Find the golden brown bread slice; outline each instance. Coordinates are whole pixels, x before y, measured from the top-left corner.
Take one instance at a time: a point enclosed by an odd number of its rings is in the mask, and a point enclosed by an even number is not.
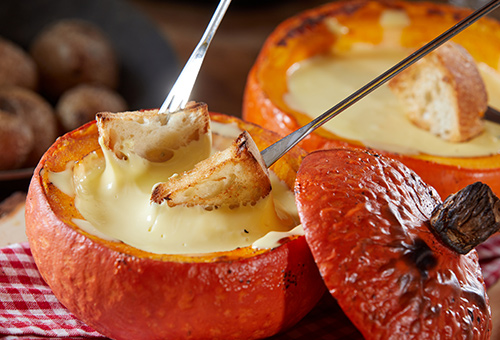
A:
[[[198,163],[195,168],[182,174],[173,176],[166,182],[158,184],[154,189],[150,201],[160,204],[165,201],[171,207],[179,205],[188,206],[202,206],[208,210],[222,206],[237,207],[241,205],[254,204],[260,199],[268,195],[271,190],[271,185],[268,171],[254,142],[246,130],[237,138],[229,148],[216,153],[209,158]]]
[[[103,112],[96,115],[98,130],[104,146],[114,152],[119,159],[124,159],[129,151],[134,153],[152,162],[164,162],[170,159],[178,148],[185,146],[193,141],[201,139],[202,136],[210,133],[210,120],[207,104],[190,102],[184,110],[166,114],[159,114],[157,110],[153,110],[113,113]]]
[[[483,131],[483,117],[487,107],[487,94],[483,81],[472,56],[461,46],[452,42],[448,42],[395,77],[389,82],[389,86],[400,100],[409,119],[416,125],[423,129],[427,130],[445,140],[452,142],[463,142],[476,136]]]

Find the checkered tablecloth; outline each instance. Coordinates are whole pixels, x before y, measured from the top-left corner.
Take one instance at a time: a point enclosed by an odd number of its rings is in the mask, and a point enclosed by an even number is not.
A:
[[[491,286],[500,279],[500,234],[496,234],[491,237],[484,243],[476,247],[479,257],[484,279],[487,287]]]
[[[29,247],[28,243],[19,243],[0,249],[0,336],[7,340],[24,339],[58,338],[63,339],[96,339],[105,337],[74,317],[55,297],[38,272]],[[324,297],[319,303],[303,320],[287,332],[273,337],[273,340],[307,340],[312,339],[361,340],[362,337],[330,296],[326,293]],[[488,286],[497,281],[500,276],[500,235],[492,238],[478,248],[485,280]]]
[[[0,334],[16,336],[40,336],[60,338],[77,337],[103,337],[101,335],[74,317],[55,297],[49,287],[42,279],[37,269],[27,242],[0,249]]]

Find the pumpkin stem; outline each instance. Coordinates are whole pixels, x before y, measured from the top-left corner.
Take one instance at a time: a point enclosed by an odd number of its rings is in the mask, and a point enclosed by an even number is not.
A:
[[[444,244],[453,250],[461,254],[466,254],[479,244],[483,242],[500,229],[500,199],[494,194],[489,186],[480,182],[476,182],[449,196],[443,203],[438,205],[433,211],[430,220],[431,229]]]

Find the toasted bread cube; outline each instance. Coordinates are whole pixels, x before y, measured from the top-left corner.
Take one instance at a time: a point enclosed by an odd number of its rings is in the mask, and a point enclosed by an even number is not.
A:
[[[207,209],[213,209],[222,206],[237,207],[241,205],[253,204],[270,193],[271,185],[269,174],[257,147],[248,132],[243,132],[233,143],[229,148],[216,153],[209,158],[198,163],[195,168],[182,174],[173,176],[166,182],[158,184],[154,189],[150,201],[160,204],[165,202],[171,207],[180,205],[187,206],[202,206]]]
[[[173,156],[175,150],[187,145],[193,141],[199,140],[205,135],[210,135],[210,118],[206,104],[190,102],[184,110],[160,115],[157,110],[136,111],[116,113],[104,112],[96,115],[98,129],[103,146],[109,149],[120,159],[124,159],[131,152],[151,162],[166,162]]]
[[[401,73],[389,82],[389,87],[402,103],[408,118],[416,125],[450,142],[461,142],[466,141],[478,135],[484,130],[483,117],[487,107],[487,95],[485,86],[473,57],[461,46],[452,42],[448,42]]]

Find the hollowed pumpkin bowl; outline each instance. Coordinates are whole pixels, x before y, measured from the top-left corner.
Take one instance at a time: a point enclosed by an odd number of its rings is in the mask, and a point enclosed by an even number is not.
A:
[[[355,44],[376,45],[381,44],[387,32],[380,22],[381,15],[388,10],[402,11],[407,16],[409,23],[402,31],[400,40],[394,43],[413,50],[422,46],[457,23],[471,13],[471,9],[459,8],[444,4],[424,2],[355,0],[333,2],[301,13],[281,23],[270,35],[265,42],[248,76],[244,97],[243,110],[243,118],[284,135],[288,134],[311,121],[312,117],[291,107],[283,97],[288,92],[287,73],[291,66],[309,58],[327,53],[334,47],[341,50],[348,50]],[[478,180],[487,183],[497,195],[500,194],[500,154],[476,157],[445,157],[426,154],[405,154],[376,150],[379,152],[399,160],[419,174],[424,181],[436,188],[443,198]],[[465,47],[477,62],[482,62],[494,69],[499,70],[500,50],[500,24],[493,19],[483,18],[455,37],[454,41]],[[303,149],[309,151],[339,147],[366,148],[360,141],[344,139],[322,127],[318,129],[300,143]],[[339,34],[329,26],[334,19],[346,30],[347,34]],[[331,107],[337,103],[332,101]]]
[[[49,179],[48,173],[62,171],[68,162],[76,161],[99,148],[96,124],[92,122],[59,138],[42,158],[35,171],[30,185],[26,207],[26,229],[34,259],[42,276],[51,288],[58,300],[80,319],[101,333],[113,339],[196,339],[207,338],[230,339],[252,339],[268,337],[292,326],[311,310],[326,290],[304,237],[294,236],[281,240],[281,245],[273,249],[255,250],[251,246],[234,250],[193,256],[148,253],[123,243],[106,240],[80,230],[74,222],[74,218],[82,218],[74,204],[74,199],[60,191]],[[213,121],[226,124],[235,124],[251,134],[260,149],[278,139],[274,133],[232,117],[215,113],[210,115]],[[295,149],[274,166],[272,171],[292,189],[296,173],[304,152]]]

